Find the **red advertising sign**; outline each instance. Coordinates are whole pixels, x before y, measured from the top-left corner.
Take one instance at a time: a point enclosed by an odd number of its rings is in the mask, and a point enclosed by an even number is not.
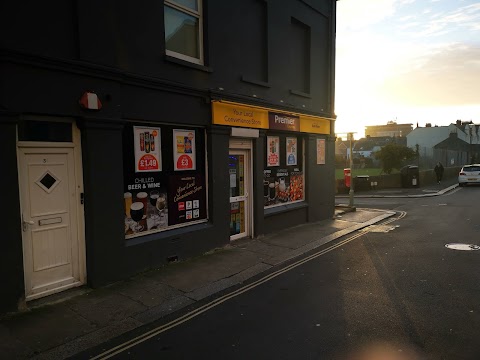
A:
[[[189,170],[193,168],[193,162],[190,156],[186,155],[180,155],[177,160],[176,165],[176,170]]]

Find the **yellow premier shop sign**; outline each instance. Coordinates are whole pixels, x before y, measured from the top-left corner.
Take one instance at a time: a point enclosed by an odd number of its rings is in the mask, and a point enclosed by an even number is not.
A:
[[[213,123],[219,125],[226,125],[234,127],[242,127],[255,128],[268,129],[268,111],[266,110],[232,103],[218,102],[212,102],[213,119]]]
[[[226,125],[234,127],[242,127],[264,129],[277,129],[319,134],[330,134],[330,119],[301,114],[289,113],[284,113],[277,110],[258,107],[228,102],[216,101],[212,101],[213,124],[222,125]],[[295,123],[299,120],[299,128]],[[288,122],[288,124],[283,123]]]
[[[321,134],[330,134],[330,120],[325,118],[315,117],[311,116],[301,115],[300,118],[300,132],[312,133]]]

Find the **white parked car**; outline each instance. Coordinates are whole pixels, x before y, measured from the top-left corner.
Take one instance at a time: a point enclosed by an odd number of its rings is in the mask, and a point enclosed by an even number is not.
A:
[[[464,165],[459,174],[458,178],[459,186],[464,186],[470,184],[480,184],[480,164],[473,164],[471,165]]]

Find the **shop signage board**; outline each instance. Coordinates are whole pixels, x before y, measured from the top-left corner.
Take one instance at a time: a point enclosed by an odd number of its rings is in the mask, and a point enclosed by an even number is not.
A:
[[[279,137],[277,136],[267,136],[267,165],[268,167],[273,166],[280,166],[280,150]]]
[[[161,151],[160,128],[154,127],[142,127],[134,126],[133,129],[134,135],[135,169],[135,173],[146,172],[153,172],[162,171],[161,155]]]
[[[195,130],[183,130],[173,129],[173,143],[174,165],[174,170],[177,171],[196,170],[195,137]]]
[[[300,118],[300,132],[312,133],[319,134],[330,134],[330,120],[322,118],[318,118],[309,116],[305,116],[301,115]]]
[[[298,116],[291,115],[280,113],[273,112],[269,112],[269,129],[282,130],[290,131],[294,131],[298,132],[300,129],[300,117]]]
[[[262,109],[236,104],[221,102],[212,102],[213,123],[219,125],[226,125],[234,127],[240,127],[259,128],[268,129],[269,125],[268,118],[268,111]]]
[[[317,164],[325,164],[326,159],[325,158],[325,139],[317,139]]]
[[[309,133],[320,134],[330,134],[331,126],[331,119],[301,114],[284,113],[271,109],[249,106],[235,103],[218,101],[212,101],[213,124],[222,125],[227,125],[233,127],[242,127],[262,129],[270,129]]]

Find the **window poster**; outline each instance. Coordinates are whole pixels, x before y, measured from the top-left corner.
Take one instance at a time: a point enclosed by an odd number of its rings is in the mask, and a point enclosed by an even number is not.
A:
[[[286,156],[287,166],[296,166],[297,164],[297,138],[295,137],[287,137],[286,140]]]
[[[195,135],[195,130],[183,130],[173,129],[173,139],[174,169],[175,171],[196,170]]]
[[[205,179],[205,154],[202,150],[205,146],[205,137],[203,132],[192,130],[178,130],[171,126],[163,125],[159,127],[136,124],[126,124],[123,133],[123,153],[124,215],[125,239],[130,239],[145,235],[157,233],[181,226],[187,226],[196,221],[205,221],[207,217],[207,197]],[[177,170],[194,170],[188,173]]]
[[[135,173],[146,172],[151,172],[162,171],[161,155],[161,151],[160,128],[154,127],[145,127],[133,126],[134,138],[135,168]]]
[[[125,220],[125,234],[127,238],[133,235],[150,231],[159,230],[167,227],[169,222],[167,205],[168,203],[167,189],[161,180],[159,175],[155,174],[151,176],[139,175],[132,178],[130,182],[125,184],[124,200]]]
[[[168,191],[170,202],[168,211],[170,215],[169,220],[171,225],[181,224],[208,218],[207,217],[206,194],[205,184],[203,176],[196,175],[192,176],[173,175],[169,177],[169,191]]]
[[[292,170],[286,169],[278,169],[272,170],[270,169],[264,170],[264,206],[269,206],[302,200],[304,199],[303,182],[303,172],[298,168],[293,168]]]
[[[317,139],[317,164],[325,164],[325,139]]]
[[[276,166],[280,166],[280,144],[279,137],[277,136],[267,136],[267,167]]]

